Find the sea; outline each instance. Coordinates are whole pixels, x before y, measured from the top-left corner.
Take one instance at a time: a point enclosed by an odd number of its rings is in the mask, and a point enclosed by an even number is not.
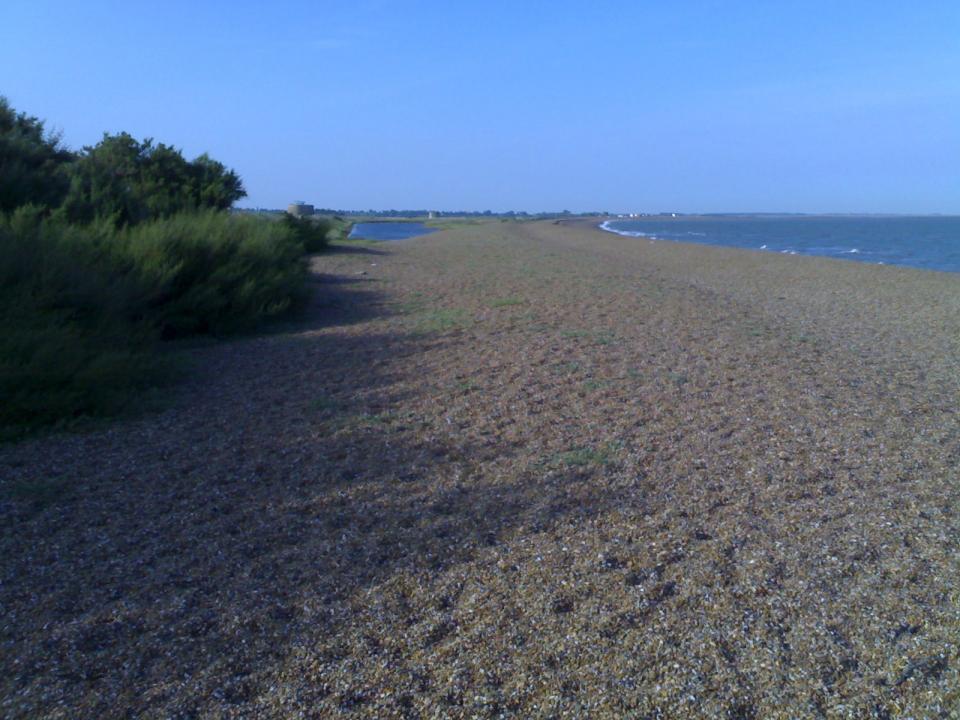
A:
[[[349,235],[350,238],[380,241],[403,240],[434,232],[438,229],[428,227],[421,223],[409,222],[371,222],[367,223],[358,223],[354,224]]]
[[[814,255],[869,263],[898,265],[938,271],[960,272],[960,216],[791,216],[742,215],[667,216],[657,215],[613,219],[603,222],[601,228],[624,236],[725,246],[795,255]]]

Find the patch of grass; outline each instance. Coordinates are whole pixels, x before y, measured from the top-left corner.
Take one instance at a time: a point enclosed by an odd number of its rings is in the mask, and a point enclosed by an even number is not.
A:
[[[617,442],[610,442],[597,447],[582,446],[574,448],[557,456],[558,462],[569,467],[607,466],[614,462],[616,453],[622,446]]]
[[[382,245],[383,241],[370,240],[362,238],[346,237],[342,237],[331,242],[331,246],[358,247],[366,247],[373,248]]]
[[[560,453],[558,460],[565,465],[569,467],[586,467],[592,465],[608,465],[611,461],[610,451],[605,447],[596,448],[586,447],[577,447],[564,453]]]
[[[611,381],[605,380],[594,379],[590,379],[585,381],[583,385],[586,390],[591,392],[600,389],[609,385]]]
[[[503,298],[495,299],[489,305],[494,308],[507,307],[525,304],[526,300],[516,297],[505,297]]]
[[[399,415],[389,411],[380,413],[363,413],[352,417],[350,424],[353,428],[373,429],[382,429],[399,421]]]
[[[412,317],[414,332],[422,334],[440,333],[469,326],[474,321],[470,313],[466,310],[458,308],[444,308],[430,307],[430,297],[422,293],[414,293],[408,300],[399,304],[400,311]]]
[[[616,336],[612,333],[608,331],[595,331],[579,329],[571,330],[560,330],[560,337],[571,339],[592,338],[597,344],[604,345],[609,345],[616,341]]]
[[[400,420],[400,416],[391,412],[384,412],[382,413],[363,413],[341,416],[334,419],[332,427],[339,430],[344,430],[353,431],[367,429],[384,428]]]
[[[570,362],[566,362],[553,366],[554,371],[559,373],[570,374],[577,372],[581,369],[581,364],[577,362],[572,361]]]
[[[424,221],[424,225],[441,230],[451,229],[463,226],[480,225],[491,221],[489,219],[471,218],[444,218],[442,219],[428,219]],[[411,221],[417,221],[415,218]]]
[[[339,406],[335,401],[330,398],[321,396],[310,401],[308,408],[314,412],[327,412],[337,410]]]
[[[456,390],[467,392],[474,390],[478,387],[476,383],[472,380],[469,379],[465,380],[459,380],[454,383],[453,386]]]
[[[687,375],[683,373],[673,372],[669,372],[668,376],[671,381],[679,387],[680,387],[687,383],[689,379]]]
[[[470,319],[469,315],[465,310],[459,309],[437,309],[425,313],[419,320],[416,326],[417,331],[423,333],[428,333],[443,332],[464,327],[470,324]]]
[[[423,293],[418,292],[412,294],[409,300],[402,302],[399,306],[402,312],[411,314],[420,312],[426,309],[427,296]]]

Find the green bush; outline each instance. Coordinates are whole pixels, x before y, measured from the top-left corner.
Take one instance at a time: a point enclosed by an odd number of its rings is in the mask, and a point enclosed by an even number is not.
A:
[[[0,423],[6,436],[36,427],[87,415],[106,415],[122,409],[138,390],[162,380],[165,362],[157,352],[157,340],[199,333],[221,334],[249,328],[264,319],[284,313],[305,297],[306,269],[298,239],[283,225],[255,218],[234,217],[215,211],[180,215],[118,231],[110,221],[75,227],[59,218],[44,218],[38,208],[26,207],[0,219],[0,370]]]
[[[201,213],[185,214],[138,226],[123,232],[111,248],[120,262],[132,268],[142,289],[141,310],[165,339],[200,333],[220,335],[250,328],[261,320],[282,314],[305,298],[307,267],[302,259],[303,249],[295,235],[282,225],[253,217],[237,217],[211,211]]]
[[[317,253],[327,248],[331,242],[345,239],[349,233],[351,225],[341,217],[333,216],[296,217],[286,213],[282,220],[283,224],[293,232],[307,253]]]
[[[330,241],[328,234],[332,227],[332,223],[324,218],[311,218],[299,217],[289,214],[285,214],[281,223],[294,235],[307,253],[313,253],[320,252],[328,246]]]
[[[132,323],[126,315],[126,302],[137,295],[131,279],[115,272],[109,264],[102,262],[99,238],[102,228],[93,227],[82,230],[42,219],[37,209],[26,206],[7,218],[0,217],[0,337],[0,436],[10,436],[37,426],[66,421],[81,415],[102,415],[120,411],[133,392],[159,380],[162,367],[151,351],[154,333],[149,327]]]
[[[329,225],[327,232],[328,241],[338,241],[347,239],[352,229],[352,224],[339,216],[333,216],[324,219]]]
[[[28,306],[12,311],[6,307],[0,314],[4,332],[0,338],[0,394],[5,399],[0,406],[0,438],[13,437],[37,427],[67,422],[82,416],[103,416],[121,412],[137,392],[162,381],[166,373],[166,365],[146,347],[111,333],[96,334],[85,331],[66,314],[48,313],[35,306]]]

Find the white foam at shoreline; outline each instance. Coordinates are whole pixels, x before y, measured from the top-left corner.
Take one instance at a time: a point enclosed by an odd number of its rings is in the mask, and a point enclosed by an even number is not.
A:
[[[599,229],[615,234],[626,237],[640,238],[643,237],[656,239],[657,236],[648,233],[629,231],[624,231],[615,229],[609,226],[609,221],[605,221],[599,225],[598,224]]]

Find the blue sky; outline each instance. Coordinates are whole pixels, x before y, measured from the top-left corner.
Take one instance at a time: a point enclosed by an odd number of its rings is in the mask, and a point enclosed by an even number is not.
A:
[[[16,108],[44,118],[74,148],[96,142],[103,131],[124,131],[176,145],[191,157],[205,151],[239,171],[250,194],[240,205],[278,207],[299,198],[327,207],[527,210],[875,212],[960,213],[960,2],[944,2],[682,2],[273,2],[72,2],[5,0],[0,6],[0,91]]]

